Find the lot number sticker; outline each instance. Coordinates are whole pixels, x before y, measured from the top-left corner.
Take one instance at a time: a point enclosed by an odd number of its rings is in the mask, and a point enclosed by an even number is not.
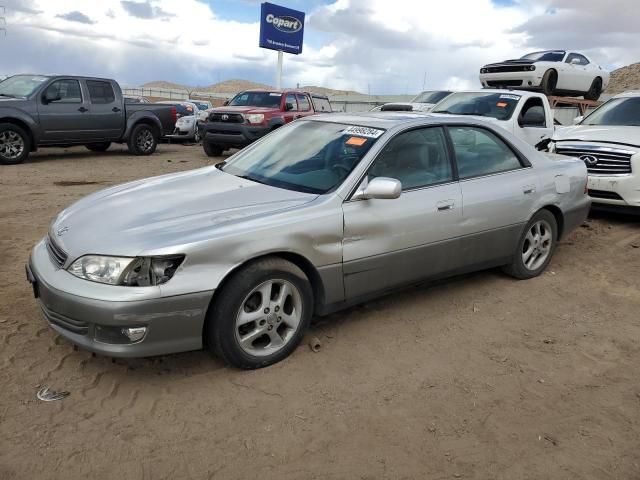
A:
[[[520,98],[520,96],[518,95],[503,94],[498,98],[505,99],[509,99],[518,101]]]
[[[371,138],[377,138],[381,136],[384,132],[384,130],[366,127],[356,126],[351,126],[347,128],[341,133],[352,135]]]

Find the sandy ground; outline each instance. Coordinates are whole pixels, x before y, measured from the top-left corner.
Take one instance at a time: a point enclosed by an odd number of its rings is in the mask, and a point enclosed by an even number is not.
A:
[[[640,219],[599,215],[562,242],[547,272],[534,280],[518,282],[495,271],[482,272],[436,286],[411,289],[323,319],[309,333],[322,339],[322,351],[313,354],[305,343],[287,360],[270,368],[249,372],[230,370],[203,351],[127,362],[98,357],[75,349],[46,326],[24,276],[24,263],[33,244],[45,234],[48,223],[59,210],[87,193],[122,181],[211,164],[198,146],[162,145],[154,157],[131,157],[119,146],[104,154],[91,154],[82,149],[42,151],[24,165],[0,168],[0,249],[7,269],[0,278],[0,479],[254,479],[450,479],[640,479]],[[41,385],[72,392],[63,402],[42,403],[34,397]]]

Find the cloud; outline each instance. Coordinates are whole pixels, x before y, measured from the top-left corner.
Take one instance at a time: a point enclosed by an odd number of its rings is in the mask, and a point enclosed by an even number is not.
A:
[[[478,88],[478,68],[487,63],[521,56],[530,51],[546,48],[577,48],[604,65],[619,66],[640,60],[640,29],[636,29],[636,16],[623,13],[637,11],[637,0],[448,0],[441,2],[394,0],[324,0],[306,11],[305,44],[302,55],[284,55],[284,85],[316,85],[381,94],[415,93],[424,87],[429,88]],[[232,15],[239,5],[232,2],[206,3],[202,0],[105,0],[90,2],[81,0],[5,0],[9,33],[2,41],[3,52],[19,51],[21,55],[6,55],[0,63],[0,75],[24,72],[64,72],[112,77],[126,84],[133,85],[159,79],[194,85],[204,85],[229,78],[244,78],[267,84],[275,84],[276,52],[258,48],[258,21],[236,21]],[[258,15],[258,0],[245,0],[239,6]],[[297,8],[306,3],[298,0],[290,3]]]
[[[91,24],[95,23],[89,17],[78,11],[75,11],[60,15],[57,15],[57,17],[70,21],[82,23],[87,24]]]

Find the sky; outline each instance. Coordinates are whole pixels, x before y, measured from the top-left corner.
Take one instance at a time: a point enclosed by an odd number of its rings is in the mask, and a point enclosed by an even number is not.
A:
[[[522,56],[528,52],[544,49],[575,49],[587,54],[597,63],[611,69],[640,61],[640,0],[283,0],[274,2],[306,13],[303,54],[284,56],[283,86],[316,85],[379,95],[386,94],[412,94],[424,89],[451,88],[458,89],[478,87],[478,70],[484,64]],[[275,85],[277,52],[258,47],[260,0],[0,0],[0,16],[5,15],[6,36],[0,30],[0,76],[22,73],[60,73],[110,77],[127,86],[136,86],[155,79],[201,86],[229,79],[244,79]]]

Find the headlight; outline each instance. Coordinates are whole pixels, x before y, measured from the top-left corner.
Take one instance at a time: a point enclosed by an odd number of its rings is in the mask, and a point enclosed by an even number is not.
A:
[[[531,71],[535,71],[536,69],[535,65],[531,65],[527,68]]]
[[[480,73],[485,74],[483,73],[487,73],[487,69],[485,68],[481,68],[480,71]]]
[[[87,255],[76,259],[67,271],[80,278],[100,283],[124,286],[152,286],[166,283],[173,275],[184,259],[184,255],[161,257],[116,257],[92,255]]]
[[[264,115],[262,114],[247,114],[246,117],[249,123],[256,123],[254,124],[262,123],[264,119]]]

